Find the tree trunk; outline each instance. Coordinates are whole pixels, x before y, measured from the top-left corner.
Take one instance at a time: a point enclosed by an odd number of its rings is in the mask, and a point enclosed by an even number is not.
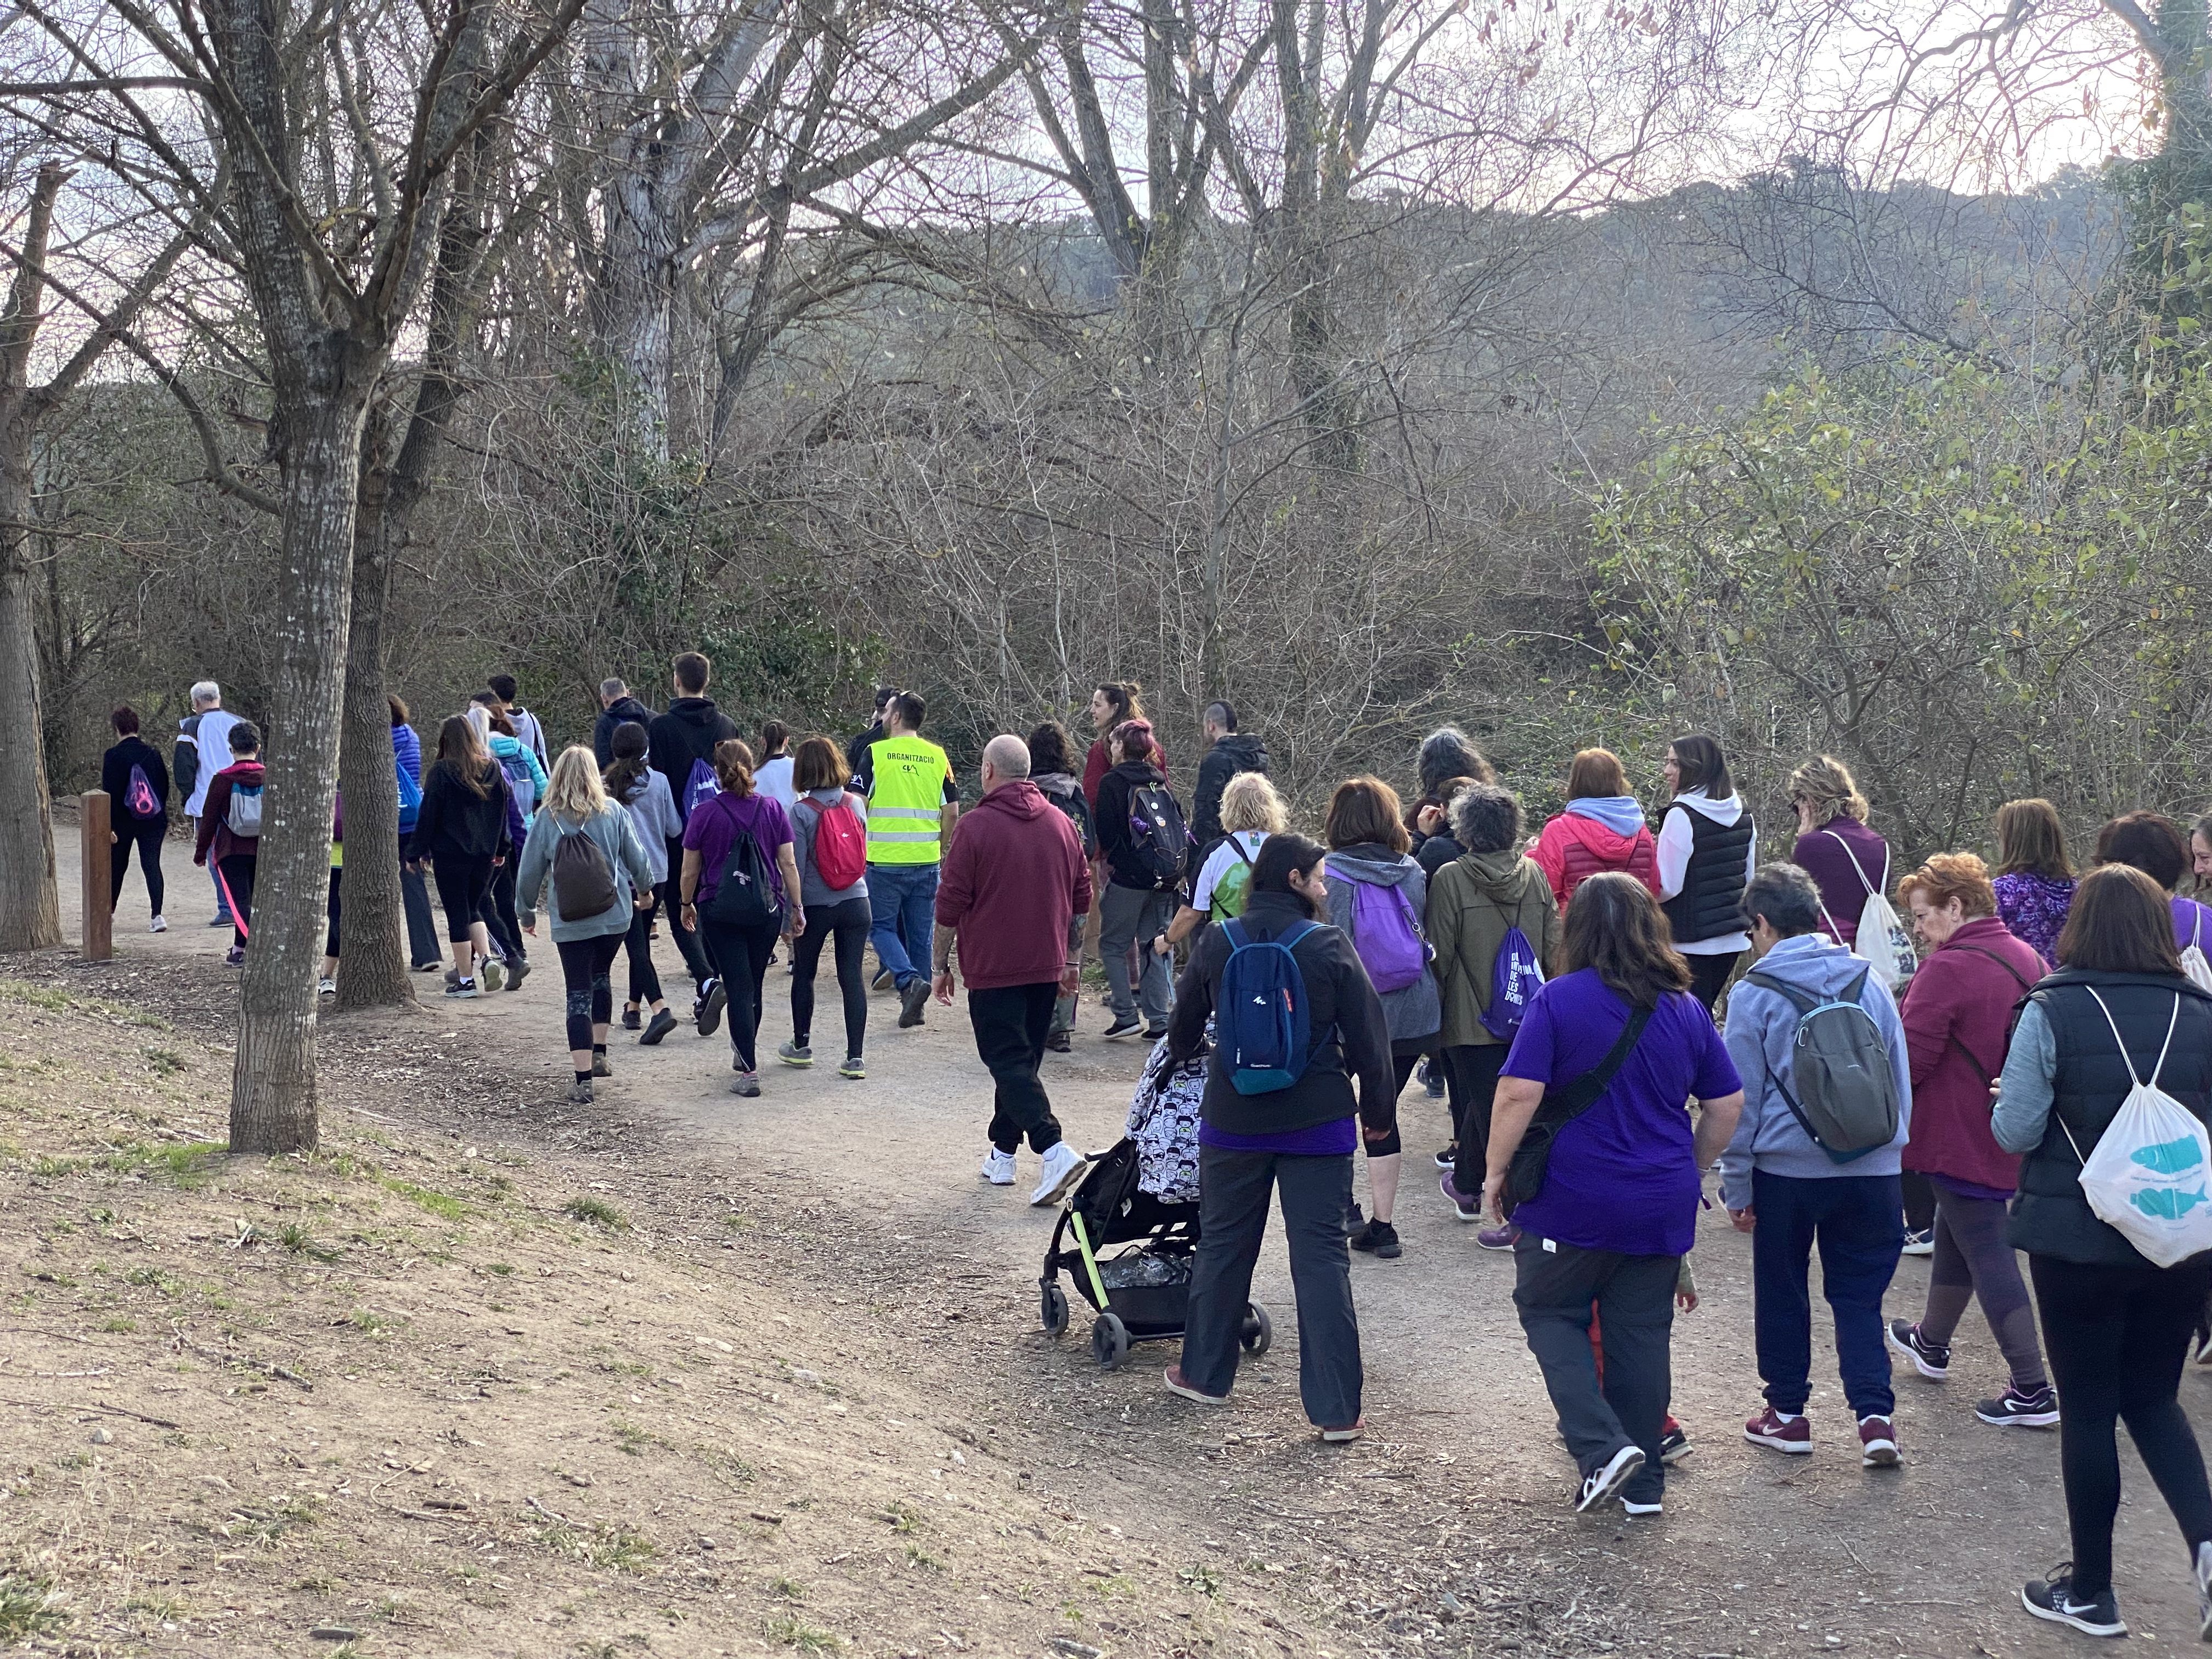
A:
[[[278,387],[278,431],[283,465],[281,574],[276,608],[272,730],[264,736],[268,775],[234,1076],[230,1151],[270,1153],[313,1148],[317,1141],[316,978],[323,951],[332,801],[337,784],[337,750],[330,735],[341,728],[362,425],[376,366],[358,345],[331,330],[305,352],[306,385]]]
[[[47,948],[61,942],[51,807],[45,761],[32,570],[27,561],[30,510],[29,424],[21,418],[0,427],[0,732],[8,735],[0,743],[0,951]]]
[[[380,407],[369,411],[362,446],[366,454],[354,539],[352,586],[339,754],[340,782],[346,835],[338,1006],[341,1009],[413,1005],[404,906],[398,878],[397,777],[387,692],[384,629],[393,563],[387,475],[390,420]]]
[[[605,256],[608,277],[601,338],[617,380],[616,394],[631,442],[647,457],[665,460],[669,453],[670,395],[672,379],[676,229],[656,179],[649,175],[619,179],[606,193],[610,222]]]

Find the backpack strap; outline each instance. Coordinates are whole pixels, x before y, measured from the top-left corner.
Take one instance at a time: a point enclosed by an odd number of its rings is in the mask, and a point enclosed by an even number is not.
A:
[[[1843,848],[1867,896],[1875,896],[1878,890],[1869,880],[1847,841],[1835,831],[1825,830],[1821,832]],[[1886,854],[1883,883],[1886,890],[1889,867],[1887,859],[1887,849],[1885,842]]]
[[[1986,957],[2003,968],[2024,991],[2032,990],[2033,987],[2031,981],[2022,976],[2012,964],[1994,952],[1975,945],[1967,945],[1958,947],[1964,951]]]
[[[2138,1087],[2146,1086],[2146,1080],[2136,1072],[2114,1018],[2106,1004],[2093,986],[2083,986],[2106,1016],[2131,1079]],[[2148,1086],[2155,1086],[2171,1044],[2172,1036],[2178,1021],[2180,998],[2177,994],[2167,1031],[2151,1077],[2148,1081]]]

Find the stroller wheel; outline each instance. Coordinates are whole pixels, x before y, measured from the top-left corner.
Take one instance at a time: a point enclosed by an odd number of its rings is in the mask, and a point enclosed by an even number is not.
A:
[[[1255,1302],[1248,1303],[1248,1312],[1241,1330],[1241,1341],[1245,1351],[1255,1357],[1267,1354],[1272,1344],[1272,1322],[1266,1309]]]
[[[1092,1328],[1091,1345],[1094,1355],[1103,1369],[1110,1371],[1118,1369],[1127,1354],[1129,1345],[1129,1333],[1121,1319],[1112,1312],[1102,1313]]]
[[[1056,1339],[1064,1334],[1069,1325],[1069,1305],[1066,1294],[1057,1282],[1049,1282],[1042,1286],[1041,1313],[1042,1328],[1048,1335]]]

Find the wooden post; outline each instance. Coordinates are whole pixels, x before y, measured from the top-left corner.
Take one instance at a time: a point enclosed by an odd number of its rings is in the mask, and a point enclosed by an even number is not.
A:
[[[102,790],[88,790],[82,794],[80,813],[82,827],[81,896],[82,957],[87,961],[106,961],[112,957],[111,811],[111,798]]]

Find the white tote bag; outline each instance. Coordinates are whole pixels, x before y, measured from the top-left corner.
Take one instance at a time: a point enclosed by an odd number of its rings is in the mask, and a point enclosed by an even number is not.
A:
[[[1918,965],[1917,954],[1905,925],[1885,896],[1889,870],[1887,854],[1881,885],[1870,882],[1845,839],[1832,830],[1822,831],[1844,850],[1866,895],[1859,917],[1853,952],[1870,963],[1875,976],[1895,996],[1899,994]],[[1841,942],[1832,916],[1827,916],[1831,933]]]
[[[2212,1194],[2207,1194],[2208,1174],[2212,1174],[2212,1146],[2202,1121],[2156,1086],[2179,1017],[2179,995],[2158,1061],[2148,1082],[2138,1076],[2109,1008],[2092,988],[2089,992],[2105,1012],[2134,1085],[2084,1164],[2079,1179],[2094,1214],[2121,1233],[2145,1258],[2163,1269],[2212,1249]],[[2081,1151],[2061,1120],[2078,1159]]]

